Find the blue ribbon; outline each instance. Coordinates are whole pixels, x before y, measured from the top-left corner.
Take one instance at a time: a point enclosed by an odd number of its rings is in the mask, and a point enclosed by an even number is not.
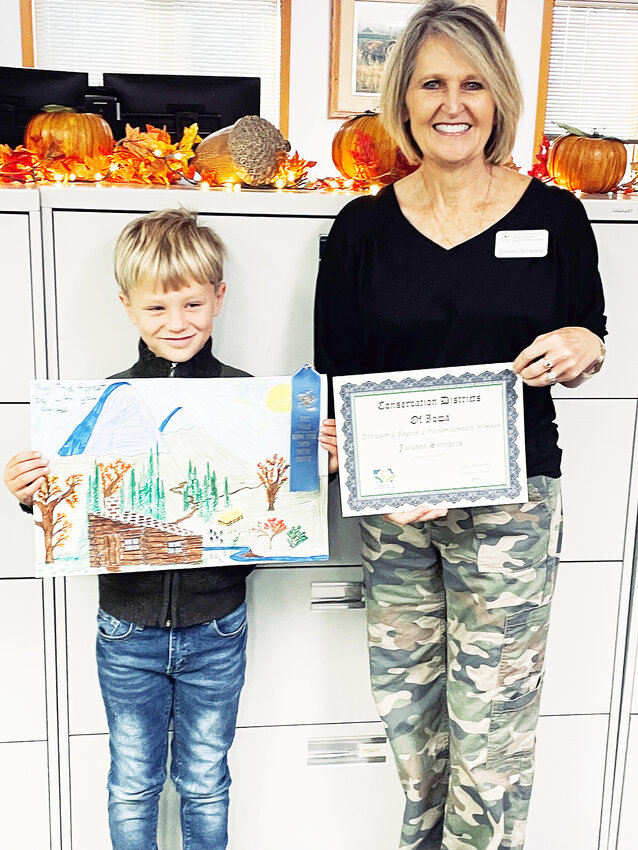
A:
[[[319,489],[318,463],[318,438],[320,422],[320,403],[321,381],[320,376],[311,365],[306,364],[293,374],[291,379],[292,399],[291,417],[290,478],[290,490],[294,492],[305,491],[314,491]]]

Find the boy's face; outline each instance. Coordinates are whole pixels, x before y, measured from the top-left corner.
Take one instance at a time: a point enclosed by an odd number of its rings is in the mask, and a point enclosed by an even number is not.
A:
[[[226,287],[222,281],[216,289],[211,283],[187,283],[178,290],[165,291],[155,288],[154,282],[144,281],[135,286],[128,294],[120,291],[119,296],[133,324],[137,326],[141,337],[155,355],[171,362],[185,362],[191,359],[203,346],[212,333],[213,321],[220,311]]]

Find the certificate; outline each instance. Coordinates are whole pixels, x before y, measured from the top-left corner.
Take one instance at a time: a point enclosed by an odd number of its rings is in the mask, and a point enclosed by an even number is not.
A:
[[[506,363],[422,371],[386,373],[339,377],[333,380],[340,466],[342,512],[344,516],[377,514],[409,509],[425,503],[440,507],[458,507],[527,502],[523,414],[522,381]]]

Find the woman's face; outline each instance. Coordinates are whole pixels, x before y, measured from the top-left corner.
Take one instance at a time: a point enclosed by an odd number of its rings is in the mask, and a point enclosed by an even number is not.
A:
[[[455,43],[447,36],[428,37],[418,50],[415,68],[406,92],[406,108],[412,134],[422,152],[424,160],[433,161],[445,167],[468,163],[478,158],[484,159],[484,148],[491,135],[495,118],[495,106],[493,97],[486,87],[485,82]]]

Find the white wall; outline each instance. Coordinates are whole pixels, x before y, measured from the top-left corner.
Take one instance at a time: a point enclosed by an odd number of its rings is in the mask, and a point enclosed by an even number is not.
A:
[[[19,7],[19,0],[0,0],[0,18],[1,22],[0,31],[0,65],[7,66],[22,66],[21,33]]]
[[[313,173],[317,176],[331,175],[336,173],[331,156],[331,141],[342,121],[328,119],[330,36],[330,22],[331,0],[291,0],[291,44],[289,136],[293,149],[297,149],[304,158],[318,161]]]
[[[318,161],[314,173],[319,176],[336,174],[331,155],[331,141],[342,121],[328,119],[330,20],[331,0],[292,0],[289,138],[293,147],[305,158]],[[543,0],[508,0],[506,33],[518,65],[525,97],[526,108],[514,153],[515,162],[525,171],[529,168],[533,159],[532,153],[536,106]]]
[[[515,162],[525,171],[529,169],[534,159],[534,136],[539,76],[539,68],[542,28],[543,0],[507,0],[506,35],[517,64],[523,90],[525,108],[513,154]]]

